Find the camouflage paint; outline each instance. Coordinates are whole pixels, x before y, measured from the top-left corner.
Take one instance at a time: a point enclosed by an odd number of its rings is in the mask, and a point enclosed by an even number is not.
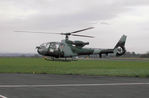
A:
[[[108,55],[109,53],[113,53],[117,56],[119,56],[123,55],[126,51],[125,47],[126,37],[124,34],[120,39],[116,45],[113,49],[106,49],[90,48],[83,48],[84,46],[89,44],[88,42],[78,41],[73,41],[66,39],[67,40],[63,40],[60,42],[51,42],[40,45],[41,46],[36,48],[38,48],[38,53],[44,56],[49,56],[58,58],[61,57],[72,57],[82,55],[88,55],[95,54],[99,54],[100,57],[102,57],[102,54],[106,54]],[[57,44],[58,46],[58,48],[53,48],[56,47]]]

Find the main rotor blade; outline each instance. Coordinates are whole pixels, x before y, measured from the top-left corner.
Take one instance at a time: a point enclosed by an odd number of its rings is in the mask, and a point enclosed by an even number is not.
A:
[[[81,35],[76,34],[72,34],[72,36],[77,36],[84,37],[95,38],[93,36]]]
[[[19,32],[32,33],[36,33],[49,34],[62,34],[60,33],[56,33],[44,32],[38,32],[34,31],[36,32],[32,31],[16,31],[14,32]]]
[[[79,30],[72,32],[69,33],[76,33],[81,32],[86,30],[93,29],[95,27],[91,27],[87,28],[84,29],[80,30]]]

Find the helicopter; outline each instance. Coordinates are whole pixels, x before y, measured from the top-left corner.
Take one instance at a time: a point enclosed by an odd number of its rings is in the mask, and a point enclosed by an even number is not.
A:
[[[69,36],[75,36],[82,37],[95,38],[92,36],[76,34],[77,33],[91,29],[95,28],[93,27],[89,27],[87,28],[71,32],[65,33],[56,33],[40,32],[23,31],[15,31],[18,32],[22,32],[39,33],[54,34],[58,34],[66,36],[64,37],[66,38],[60,41],[62,42],[50,42],[44,43],[39,46],[36,47],[38,53],[43,56],[45,57],[49,57],[53,59],[54,61],[54,58],[71,58],[76,57],[82,55],[91,55],[98,54],[100,59],[101,57],[102,59],[102,54],[106,54],[108,57],[108,54],[114,54],[116,56],[120,56],[124,55],[126,51],[125,44],[127,36],[126,35],[122,35],[120,39],[117,43],[114,48],[108,49],[91,48],[84,48],[84,46],[89,45],[89,42],[77,41],[79,40],[73,41],[69,40]]]

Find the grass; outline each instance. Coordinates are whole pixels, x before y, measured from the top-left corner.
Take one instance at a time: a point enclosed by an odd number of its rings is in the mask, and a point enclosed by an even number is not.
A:
[[[82,75],[90,75],[109,76],[124,76],[143,77],[149,77],[149,61],[125,61],[99,60],[81,60],[68,62],[56,61],[48,61],[44,60],[41,58],[0,58],[0,73],[21,73],[46,74],[63,74]]]

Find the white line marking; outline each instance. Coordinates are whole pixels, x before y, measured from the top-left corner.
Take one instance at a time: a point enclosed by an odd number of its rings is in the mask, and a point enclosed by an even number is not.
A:
[[[0,95],[0,98],[7,98],[7,97]]]
[[[86,86],[121,86],[134,85],[149,85],[149,83],[105,83],[103,84],[61,84],[47,85],[0,85],[0,88],[15,88],[28,87],[78,87],[83,86],[81,87]]]

